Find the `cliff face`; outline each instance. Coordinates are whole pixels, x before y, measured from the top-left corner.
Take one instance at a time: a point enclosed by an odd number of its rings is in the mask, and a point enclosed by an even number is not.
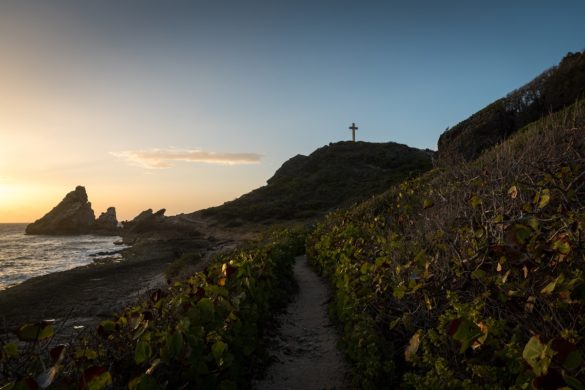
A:
[[[42,218],[27,226],[26,230],[26,234],[48,234],[57,235],[80,234],[88,234],[93,226],[95,220],[95,216],[84,187],[78,186],[75,190],[67,194],[61,202]]]
[[[342,207],[384,191],[393,185],[412,175],[416,175],[431,168],[433,151],[417,149],[395,143],[339,142],[318,149],[309,156],[298,155],[285,162],[268,181],[266,185],[225,204],[201,211],[203,217],[212,217],[225,224],[238,224],[246,222],[256,222],[265,223],[310,220],[338,207]]]
[[[473,160],[486,150],[507,138],[521,128],[532,122],[572,104],[577,100],[585,96],[585,52],[583,53],[570,53],[565,56],[558,66],[552,67],[525,85],[502,98],[497,100],[445,132],[440,137],[438,143],[438,160],[441,165]]]

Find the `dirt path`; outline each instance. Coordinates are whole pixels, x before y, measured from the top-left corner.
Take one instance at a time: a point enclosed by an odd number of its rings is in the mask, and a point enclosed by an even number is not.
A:
[[[350,387],[346,375],[348,371],[341,355],[336,348],[337,335],[327,315],[327,306],[331,296],[326,285],[309,266],[306,257],[302,256],[297,259],[294,270],[294,274],[299,286],[299,294],[280,317],[281,328],[269,353],[275,356],[277,361],[270,366],[264,380],[255,383],[255,388],[260,390],[293,389],[314,390],[321,389],[346,389]]]

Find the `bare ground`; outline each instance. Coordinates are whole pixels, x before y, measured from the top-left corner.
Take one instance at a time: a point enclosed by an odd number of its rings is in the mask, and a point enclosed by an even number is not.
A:
[[[310,267],[305,256],[298,257],[294,269],[294,274],[299,286],[299,294],[278,320],[281,324],[278,334],[271,343],[269,353],[274,356],[275,362],[270,366],[264,379],[256,382],[254,387],[260,390],[275,390],[350,389],[348,371],[342,356],[336,347],[337,334],[327,314],[327,307],[330,300],[330,292],[326,285]]]

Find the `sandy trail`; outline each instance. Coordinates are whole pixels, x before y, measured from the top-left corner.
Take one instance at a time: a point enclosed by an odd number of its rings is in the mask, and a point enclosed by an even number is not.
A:
[[[330,293],[326,285],[310,267],[305,256],[298,257],[294,269],[294,274],[299,286],[299,294],[279,318],[281,327],[268,353],[275,356],[277,361],[270,366],[264,379],[255,383],[255,388],[260,390],[293,389],[305,390],[318,389],[349,389],[348,371],[342,356],[336,347],[337,334],[327,315],[327,306],[330,299]]]

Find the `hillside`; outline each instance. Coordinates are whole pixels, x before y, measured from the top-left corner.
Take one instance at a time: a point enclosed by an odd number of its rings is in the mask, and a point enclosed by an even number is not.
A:
[[[308,156],[298,155],[285,162],[268,181],[266,185],[221,206],[206,209],[201,212],[204,217],[213,217],[223,224],[237,225],[246,222],[259,222],[265,224],[295,220],[307,220],[320,216],[333,209],[351,204],[387,190],[390,186],[429,170],[432,166],[432,151],[415,149],[398,143],[338,142],[318,149]]]
[[[458,124],[447,130],[441,135],[438,141],[438,160],[441,165],[445,165],[462,161],[468,161],[478,157],[481,153],[505,139],[527,124],[572,104],[578,99],[585,97],[585,52],[567,54],[558,65],[550,68],[525,85],[512,92],[505,97],[497,100]]]
[[[354,366],[355,381],[361,388],[414,388],[429,389],[492,388],[581,389],[585,388],[585,204],[585,99],[566,109],[527,126],[506,142],[488,151],[474,162],[431,171],[416,179],[407,181],[383,194],[347,210],[331,214],[310,234],[306,250],[314,265],[329,278],[335,289],[334,313],[343,330],[341,345]]]

